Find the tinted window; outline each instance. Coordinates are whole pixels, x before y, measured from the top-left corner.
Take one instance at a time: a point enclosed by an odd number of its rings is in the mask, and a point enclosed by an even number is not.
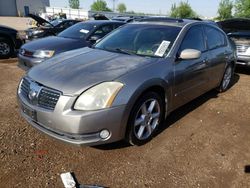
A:
[[[87,34],[93,30],[96,26],[94,24],[88,23],[79,23],[77,24],[76,24],[60,33],[59,34],[58,36],[61,37],[69,38],[73,38],[77,39],[86,38]]]
[[[205,27],[206,34],[207,36],[207,40],[208,48],[211,49],[212,49],[226,45],[225,44],[225,37],[221,32],[216,29],[212,27]]]
[[[75,24],[74,23],[73,21],[67,21],[63,23],[59,26],[62,27],[67,28]]]
[[[180,27],[170,26],[153,25],[135,24],[128,24],[123,27],[119,28],[99,42],[95,47],[106,50],[116,51],[116,49],[121,49],[134,54],[145,56],[154,56],[161,57],[166,55],[171,48],[175,40],[181,29]],[[159,48],[164,41],[166,44],[161,56],[155,54]]]
[[[101,38],[105,36],[107,34],[113,30],[113,25],[105,25],[100,27],[92,34],[95,35],[96,35],[100,37]]]
[[[188,49],[194,49],[198,50],[202,52],[206,50],[204,40],[203,30],[201,26],[195,26],[190,29],[189,30],[186,34],[181,45],[180,52],[183,50]]]

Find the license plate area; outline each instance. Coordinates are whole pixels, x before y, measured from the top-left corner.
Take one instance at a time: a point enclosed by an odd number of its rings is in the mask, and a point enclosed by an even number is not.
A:
[[[23,104],[21,105],[21,109],[23,113],[34,121],[37,121],[37,116],[36,111]]]

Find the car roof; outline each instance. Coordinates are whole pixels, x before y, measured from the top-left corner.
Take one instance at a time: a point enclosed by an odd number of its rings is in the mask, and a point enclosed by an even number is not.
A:
[[[90,21],[85,21],[81,23],[88,23],[98,25],[107,24],[108,23],[112,24],[113,23],[124,24],[124,23],[120,21],[108,20],[88,20]]]
[[[166,17],[147,17],[149,18],[142,19],[134,23],[140,23],[156,25],[166,25],[180,27],[184,27],[186,25],[194,23],[202,23],[215,26],[219,26],[214,22],[209,20],[203,20],[195,18],[185,19],[174,18]]]
[[[137,23],[140,22],[138,23],[142,23],[146,24],[144,23],[159,25],[170,25],[179,27],[183,27],[188,24],[195,22],[199,22],[197,20],[189,19],[182,19],[166,17],[147,17],[149,18],[145,18],[138,21]]]

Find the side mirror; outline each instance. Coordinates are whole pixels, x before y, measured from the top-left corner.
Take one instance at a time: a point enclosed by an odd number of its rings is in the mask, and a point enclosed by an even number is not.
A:
[[[100,41],[100,37],[96,35],[92,36],[91,36],[89,40],[91,41],[89,42],[96,43],[99,39]]]
[[[186,49],[182,51],[179,58],[184,60],[199,59],[201,56],[201,51],[193,49]]]

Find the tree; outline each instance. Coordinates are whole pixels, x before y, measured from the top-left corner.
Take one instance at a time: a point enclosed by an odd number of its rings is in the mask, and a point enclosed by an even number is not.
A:
[[[69,4],[70,8],[75,9],[79,9],[79,0],[69,0]]]
[[[118,3],[117,10],[119,13],[123,13],[126,12],[126,8],[127,9],[125,4],[124,3],[120,3],[119,5]]]
[[[96,0],[91,6],[91,10],[94,11],[110,11],[112,10],[107,7],[107,4],[105,0]]]
[[[197,15],[194,10],[193,10],[188,2],[185,2],[181,1],[177,7],[176,4],[173,4],[171,8],[170,16],[176,18],[192,18],[197,17]]]
[[[232,16],[233,2],[230,0],[221,0],[220,5],[219,3],[218,13],[219,15],[217,19],[219,20],[223,20],[228,19],[234,17]]]
[[[250,0],[236,0],[235,7],[235,16],[238,17],[243,17],[250,18]]]

